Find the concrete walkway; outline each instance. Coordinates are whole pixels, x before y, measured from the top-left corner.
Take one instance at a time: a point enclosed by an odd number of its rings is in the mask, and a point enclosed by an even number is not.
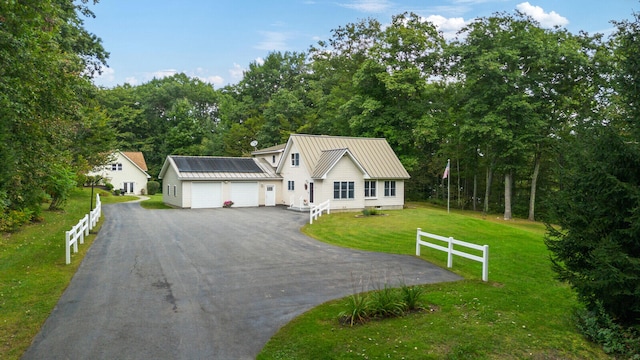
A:
[[[324,302],[385,284],[419,284],[459,280],[459,276],[414,257],[357,251],[330,246],[302,235],[298,230],[308,219],[308,214],[288,211],[282,208],[242,208],[187,210],[145,210],[137,203],[104,205],[105,223],[69,286],[23,358],[28,359],[253,359],[278,329],[298,315]]]

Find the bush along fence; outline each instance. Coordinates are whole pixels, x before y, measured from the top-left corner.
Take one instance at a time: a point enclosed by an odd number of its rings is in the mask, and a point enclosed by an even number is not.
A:
[[[420,257],[420,247],[421,245],[449,253],[448,254],[447,268],[451,268],[453,264],[453,255],[456,255],[482,263],[482,280],[486,282],[488,279],[488,259],[489,249],[488,245],[478,245],[454,239],[453,237],[445,237],[421,231],[421,228],[418,228],[416,238],[416,255]],[[454,249],[454,245],[458,245],[464,247],[481,251],[483,256],[478,256]],[[423,240],[423,238],[427,238],[448,243],[447,247],[446,247]]]
[[[94,209],[90,211],[90,213],[84,216],[70,231],[66,231],[65,236],[65,244],[66,264],[70,264],[71,260],[71,247],[73,247],[74,254],[78,252],[78,242],[83,245],[84,241],[84,237],[89,235],[89,233],[97,224],[101,216],[101,203],[99,194],[96,194],[96,205]]]

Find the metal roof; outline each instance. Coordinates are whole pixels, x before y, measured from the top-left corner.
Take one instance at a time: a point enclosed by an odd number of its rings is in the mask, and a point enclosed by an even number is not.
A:
[[[315,179],[320,179],[325,178],[327,174],[345,155],[349,157],[363,173],[365,176],[365,178],[369,178],[369,176],[358,161],[355,158],[348,149],[339,149],[327,150],[323,151],[315,167],[311,177]]]
[[[201,181],[212,180],[237,180],[241,181],[256,180],[281,180],[281,177],[275,173],[273,168],[262,159],[248,158],[213,157],[191,156],[168,156],[159,175],[160,180],[164,177],[165,172],[170,168],[174,169],[180,179],[187,180]]]
[[[299,150],[302,162],[310,174],[314,174],[324,150],[348,149],[355,159],[362,167],[371,179],[408,179],[410,176],[386,140],[382,138],[367,138],[332,136],[295,134],[291,134],[285,150],[286,155],[294,142],[298,150]],[[277,172],[281,171],[284,162],[280,162]]]
[[[172,156],[173,159],[177,167],[180,172],[214,172],[237,173],[262,173],[263,171],[256,163],[253,159],[249,158],[210,157],[178,156]]]

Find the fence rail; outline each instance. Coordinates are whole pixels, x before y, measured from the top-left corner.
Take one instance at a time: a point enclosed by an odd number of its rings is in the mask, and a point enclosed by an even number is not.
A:
[[[448,254],[447,267],[451,268],[453,264],[453,255],[457,255],[462,257],[482,263],[482,280],[486,282],[488,279],[488,259],[489,249],[488,245],[479,245],[454,239],[453,237],[446,237],[425,232],[418,228],[416,238],[416,255],[420,257],[420,247],[421,245],[445,252]],[[482,256],[478,256],[454,249],[454,245],[458,245],[464,247],[477,250],[482,251]],[[424,237],[448,243],[447,247],[422,240]]]
[[[312,224],[314,219],[316,219],[321,216],[323,211],[326,211],[327,214],[330,214],[330,199],[329,199],[324,202],[318,205],[311,208],[310,211],[310,224]]]
[[[99,194],[96,194],[96,207],[81,219],[77,224],[73,226],[71,230],[65,232],[65,246],[66,264],[70,264],[71,260],[71,247],[74,253],[78,253],[78,242],[84,245],[84,237],[89,235],[89,232],[96,226],[101,214],[101,203]]]

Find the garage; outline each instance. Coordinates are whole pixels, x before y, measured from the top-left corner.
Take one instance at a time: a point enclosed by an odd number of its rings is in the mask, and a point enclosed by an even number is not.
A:
[[[191,187],[191,208],[213,208],[222,207],[222,188],[220,182],[192,182]]]
[[[259,194],[258,190],[259,188],[257,182],[234,182],[229,185],[231,185],[230,198],[234,203],[233,207],[255,207],[259,206]]]

